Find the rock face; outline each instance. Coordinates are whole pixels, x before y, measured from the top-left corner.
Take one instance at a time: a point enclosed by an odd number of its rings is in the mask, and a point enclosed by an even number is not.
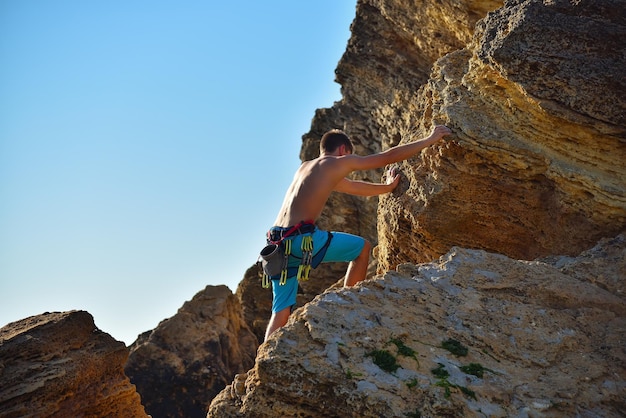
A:
[[[295,313],[288,324],[260,347],[255,367],[216,397],[210,407],[208,417],[266,417],[287,416],[310,417],[403,417],[407,416],[452,417],[508,417],[542,416],[621,417],[626,413],[626,235],[603,241],[578,257],[556,257],[542,261],[519,261],[485,251],[454,248],[435,262],[420,264],[403,264],[395,271],[361,283],[354,288],[329,290]]]
[[[320,227],[360,234],[377,245],[371,270],[381,276],[352,290],[331,289],[297,312],[288,326],[260,347],[254,369],[238,377],[211,405],[208,417],[337,416],[623,416],[626,412],[624,280],[626,272],[623,234],[574,259],[602,238],[615,236],[626,230],[626,1],[569,0],[459,1],[358,0],[351,38],[336,72],[344,97],[331,108],[317,110],[310,132],[303,136],[301,160],[317,157],[320,136],[330,128],[343,128],[353,139],[357,154],[374,153],[428,134],[434,124],[447,124],[454,135],[398,166],[403,178],[395,193],[370,199],[333,194],[319,222]],[[252,267],[237,293],[246,304],[246,321],[254,321],[257,336],[265,326],[270,296],[256,296],[260,288],[250,285],[259,273]],[[309,282],[302,282],[301,306],[342,277],[345,265],[317,268]],[[459,358],[441,346],[445,340],[468,347],[468,355]],[[354,174],[355,179],[379,181],[381,170]]]
[[[626,81],[623,74],[626,67],[626,3],[622,1],[511,1],[479,22],[472,41],[465,49],[448,54],[434,65],[430,78],[416,97],[419,132],[426,132],[433,122],[448,124],[455,134],[451,140],[430,148],[413,160],[400,164],[406,180],[398,192],[381,198],[378,222],[380,272],[404,262],[432,260],[454,246],[485,249],[521,259],[532,259],[553,254],[577,254],[601,238],[619,233],[626,225]],[[393,124],[392,118],[386,118],[381,124]]]
[[[476,22],[490,11],[502,6],[502,1],[405,1],[399,0],[374,1],[362,0],[357,3],[356,16],[351,28],[352,35],[336,70],[336,81],[342,85],[342,99],[329,109],[321,109],[316,112],[310,132],[304,135],[300,157],[303,161],[319,156],[319,142],[322,135],[331,128],[343,129],[352,137],[357,154],[367,154],[380,151],[396,144],[412,130],[419,115],[417,96],[420,89],[428,80],[433,63],[446,54],[461,49],[471,40]],[[337,193],[332,196],[319,222],[322,227],[341,230],[362,235],[374,243],[378,241],[376,226],[378,198],[362,198]],[[353,173],[355,179],[379,182],[382,170]],[[321,277],[329,276],[322,272]]]
[[[0,417],[117,417],[121,418],[136,417],[147,417],[138,394],[122,369],[129,353],[124,344],[96,328],[92,316],[84,310],[58,313],[47,313],[11,323],[0,329]]]
[[[320,137],[330,128],[342,128],[352,136],[357,154],[369,154],[427,134],[434,123],[445,123],[453,129],[455,135],[399,166],[403,180],[396,191],[379,199],[333,194],[318,223],[322,228],[340,230],[364,236],[377,246],[370,271],[382,273],[404,262],[427,262],[445,253],[453,246],[482,249],[528,260],[555,254],[577,254],[604,236],[613,236],[626,227],[626,97],[625,77],[626,3],[622,0],[572,2],[568,1],[450,1],[362,0],[358,2],[349,43],[335,73],[344,97],[331,108],[317,110],[310,132],[303,136],[301,160],[317,157]],[[346,264],[323,265],[312,273],[312,280],[301,283],[299,307],[342,278]],[[262,336],[270,312],[265,303],[243,307],[257,336]],[[242,300],[266,299],[253,267],[237,292]],[[382,171],[355,172],[354,178],[378,182]]]
[[[156,329],[141,336],[131,347],[131,351],[125,370],[141,394],[146,410],[154,418],[171,417],[205,417],[208,403],[238,373],[244,372],[253,366],[258,341],[243,320],[239,301],[226,286],[208,286],[181,307],[176,315],[160,323]]]

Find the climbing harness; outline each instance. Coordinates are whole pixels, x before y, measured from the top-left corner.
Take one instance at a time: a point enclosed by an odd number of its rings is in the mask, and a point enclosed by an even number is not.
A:
[[[289,257],[301,258],[292,254],[292,240],[287,238],[297,235],[305,234],[309,234],[315,231],[315,226],[313,221],[303,221],[291,227],[279,229],[277,227],[269,230],[267,236],[267,244],[261,252],[260,257],[263,270],[262,287],[267,289],[270,285],[270,280],[279,280],[279,285],[285,285],[288,278],[295,275],[298,280],[308,280],[311,267],[315,268],[322,260],[330,243],[332,235],[329,231],[328,235],[328,239],[322,248],[314,256],[314,248],[313,237],[309,235],[302,236],[301,251],[302,255],[300,264],[296,267],[288,267]]]

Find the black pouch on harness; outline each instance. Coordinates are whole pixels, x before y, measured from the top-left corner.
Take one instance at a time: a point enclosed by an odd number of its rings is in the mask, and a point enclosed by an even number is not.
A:
[[[282,244],[269,244],[262,249],[260,253],[262,267],[265,274],[270,277],[275,276],[280,274],[283,268],[284,254],[284,248]]]

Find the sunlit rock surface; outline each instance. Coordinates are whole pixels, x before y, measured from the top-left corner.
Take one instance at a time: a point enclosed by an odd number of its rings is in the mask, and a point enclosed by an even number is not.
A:
[[[138,418],[147,417],[139,395],[124,373],[124,365],[129,353],[125,345],[98,329],[89,313],[82,311],[65,312],[45,313],[8,324],[0,329],[0,417],[6,418],[31,417],[99,417]]]
[[[370,271],[381,275],[353,290],[332,289],[298,311],[290,324],[260,348],[255,368],[241,375],[212,402],[209,416],[486,416],[620,416],[626,413],[624,363],[624,283],[626,275],[623,232],[626,228],[626,89],[623,75],[626,64],[626,9],[624,1],[590,1],[424,2],[359,0],[350,42],[336,72],[344,97],[331,108],[317,110],[310,132],[303,137],[301,160],[316,158],[320,136],[330,128],[344,129],[354,140],[357,154],[374,153],[428,134],[434,124],[447,124],[454,135],[398,166],[403,181],[393,194],[367,199],[338,194],[331,197],[319,223],[321,227],[356,233],[378,244]],[[342,278],[345,264],[314,271],[314,280],[302,283],[301,305]],[[374,365],[375,351],[388,350],[401,365],[391,374]],[[468,356],[458,358],[440,346],[448,338],[468,347]],[[473,362],[487,369],[480,377],[460,370]],[[382,170],[355,174],[358,179],[380,181]],[[420,355],[406,358],[397,344],[405,344]],[[436,377],[431,370],[444,368],[448,378]],[[240,295],[254,292],[250,281]],[[252,307],[246,316],[260,322]],[[601,240],[601,245],[578,256]]]
[[[416,99],[418,133],[427,132],[432,123],[445,123],[454,130],[452,139],[430,148],[414,159],[399,165],[406,179],[396,192],[381,199],[378,221],[380,271],[389,269],[402,262],[432,260],[454,245],[491,250],[516,258],[529,259],[554,254],[576,254],[603,237],[618,234],[626,225],[626,82],[624,77],[626,26],[624,1],[582,2],[555,1],[551,2],[526,1],[509,3],[479,22],[473,39],[466,49],[446,55],[435,64],[429,80]],[[391,117],[385,122],[394,123]]]
[[[295,313],[288,324],[260,347],[255,367],[221,392],[211,404],[208,417],[266,417],[287,416],[310,417],[400,417],[409,416],[442,417],[584,416],[621,417],[626,410],[626,302],[624,278],[626,274],[626,236],[603,241],[578,257],[558,257],[542,261],[520,261],[484,251],[455,248],[434,262],[421,264],[405,264],[377,278],[362,283],[354,288],[329,290]],[[465,354],[453,348],[467,349]]]
[[[318,224],[323,228],[360,234],[376,245],[368,277],[379,276],[352,289],[338,289],[346,264],[319,267],[300,288],[297,311],[286,328],[276,333],[255,355],[269,316],[271,292],[261,287],[258,267],[250,267],[235,296],[225,287],[208,287],[153,331],[143,334],[134,345],[126,370],[136,384],[148,412],[155,417],[203,417],[212,398],[210,417],[544,416],[618,417],[626,415],[624,289],[626,274],[623,232],[626,228],[626,79],[626,3],[622,0],[411,1],[405,0],[358,0],[351,37],[335,74],[343,97],[330,108],[317,110],[302,144],[300,159],[316,158],[321,135],[330,128],[342,128],[354,139],[356,152],[367,155],[428,134],[434,124],[448,124],[454,134],[398,166],[403,177],[397,190],[378,199],[333,194]],[[48,314],[11,324],[0,331],[0,417],[24,416],[37,409],[44,416],[146,416],[136,391],[118,367],[127,357],[126,349],[95,328],[88,313]],[[467,355],[458,357],[442,346],[444,340],[467,348]],[[354,174],[355,179],[380,181],[382,169]]]

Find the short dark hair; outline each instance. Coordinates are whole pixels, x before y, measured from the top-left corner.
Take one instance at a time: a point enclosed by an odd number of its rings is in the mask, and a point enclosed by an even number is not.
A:
[[[321,139],[320,146],[320,151],[323,152],[331,153],[337,150],[340,146],[345,145],[352,154],[353,150],[353,145],[350,139],[347,134],[342,131],[338,129],[332,129],[324,134]]]

